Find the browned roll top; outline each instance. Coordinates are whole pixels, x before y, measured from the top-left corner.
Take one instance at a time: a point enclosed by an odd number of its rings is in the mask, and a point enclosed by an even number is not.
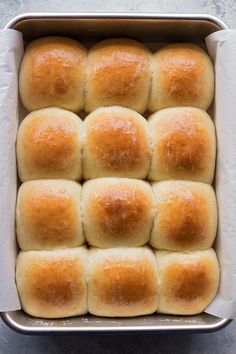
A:
[[[22,61],[19,80],[19,86],[21,99],[24,106],[30,111],[46,107],[56,106],[77,112],[84,106],[84,86],[85,66],[87,51],[83,46],[76,41],[68,38],[60,37],[46,37],[38,39],[30,43],[26,49],[25,54]]]

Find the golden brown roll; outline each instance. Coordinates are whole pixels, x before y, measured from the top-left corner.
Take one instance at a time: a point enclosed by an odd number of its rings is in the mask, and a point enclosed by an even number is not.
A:
[[[27,47],[21,64],[19,80],[19,89],[22,103],[28,111],[31,111],[46,107],[55,106],[77,112],[84,107],[84,85],[85,69],[87,54],[87,49],[76,41],[68,38],[60,37],[45,37],[33,41]]]
[[[16,281],[19,295],[23,310],[28,314],[32,316],[46,318],[59,318],[68,317],[85,314],[87,311],[87,251],[83,248],[76,248],[74,249],[68,249],[52,251],[38,251],[20,252],[17,258],[16,269]]]
[[[151,150],[150,140],[147,121],[140,115],[136,112],[126,108],[114,106],[112,107],[100,108],[88,115],[84,121],[85,137],[85,141],[83,153],[83,175],[85,180],[101,177],[107,177],[111,176],[118,177],[124,177],[144,179],[147,175],[150,166]]]
[[[91,48],[88,55],[85,91],[85,111],[90,112],[101,106],[107,106],[118,105],[130,108],[140,113],[146,112],[151,83],[151,52],[141,44],[133,40],[127,39],[108,39],[97,44]]]
[[[151,113],[164,108],[180,106],[192,106],[207,110],[211,104],[214,94],[214,72],[213,65],[209,57],[205,51],[197,45],[188,43],[179,43],[165,46],[156,52],[153,56],[152,65],[153,69],[153,73],[151,93],[148,108]]]
[[[38,180],[36,181],[29,181],[22,184],[18,192],[16,212],[16,225],[18,242],[21,249],[26,250],[48,250],[57,248],[74,247],[81,245],[84,241],[80,210],[81,200],[81,186],[75,182],[64,180]]]
[[[189,180],[203,182],[212,184],[215,166],[216,142],[214,125],[211,119],[207,113],[199,109],[191,107],[177,107],[162,110],[152,115],[149,119],[149,128],[151,133],[153,150],[151,166],[148,178],[153,181],[168,180],[168,179]]]
[[[157,251],[156,254],[158,269],[158,274],[160,281],[160,300],[158,308],[158,312],[162,313],[180,315],[193,315],[202,312],[213,299],[217,292],[219,284],[219,265],[213,248],[207,250],[187,253],[177,252]]]
[[[154,256],[150,249],[144,248],[118,248],[102,250],[94,249],[90,250],[89,269],[88,296],[88,309],[90,313],[98,316],[117,317],[126,317],[150,314],[157,310],[159,298],[159,289],[156,264]]]
[[[85,182],[83,186],[82,195],[83,225],[86,239],[91,245],[103,248],[127,246],[141,246],[148,242],[149,237],[152,227],[154,211],[154,204],[152,190],[149,184],[143,181],[133,179],[119,178],[102,178]]]
[[[212,186],[200,182],[180,181],[163,181],[152,184],[153,190],[155,197],[156,212],[152,231],[150,239],[150,243],[154,248],[173,251],[194,251],[206,249],[211,247],[215,238],[217,226],[217,207],[215,193]]]
[[[82,121],[78,116],[71,112],[56,108],[47,108],[30,113],[22,122],[19,128],[17,140],[17,152],[18,174],[22,182],[34,179],[49,179],[57,178],[77,180],[81,179],[82,169],[81,155],[82,143]]]

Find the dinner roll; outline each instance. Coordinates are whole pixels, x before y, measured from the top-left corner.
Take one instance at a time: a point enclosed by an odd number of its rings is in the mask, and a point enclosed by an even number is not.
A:
[[[102,250],[94,249],[90,250],[89,269],[88,296],[88,309],[90,313],[98,316],[117,317],[126,317],[150,314],[157,310],[159,295],[159,290],[155,258],[150,249],[144,248],[117,248]]]
[[[208,114],[200,109],[189,107],[180,107],[162,110],[152,115],[149,119],[149,126],[152,138],[153,150],[151,166],[148,179],[155,181],[173,179],[186,180],[190,180],[208,183],[212,183],[214,175],[216,147],[214,124]]]
[[[175,251],[194,251],[210,248],[214,241],[216,233],[217,223],[217,209],[215,193],[212,186],[200,182],[180,181],[163,181],[152,184],[155,197],[156,211],[153,228],[150,239],[150,243],[154,248]]]
[[[74,247],[81,245],[84,241],[83,232],[81,222],[80,204],[81,190],[81,186],[75,182],[64,180],[38,180],[36,181],[29,181],[22,184],[18,192],[16,211],[16,226],[18,242],[21,249],[26,250],[48,250],[57,248]]]
[[[202,312],[213,299],[217,293],[219,282],[219,265],[213,248],[207,250],[187,253],[175,252],[157,251],[156,255],[158,267],[158,275],[160,279],[160,300],[158,308],[158,312],[162,313],[180,315],[193,315]]]
[[[79,180],[82,174],[81,161],[82,129],[82,122],[80,118],[73,113],[68,111],[56,108],[47,108],[30,113],[22,122],[19,128],[17,140],[17,152],[18,174],[22,182],[34,179],[61,178]]]
[[[214,94],[214,72],[213,65],[209,57],[205,51],[197,45],[188,43],[179,43],[165,46],[156,52],[153,56],[152,65],[153,69],[153,73],[151,93],[148,108],[151,113],[164,108],[179,106],[192,106],[207,110],[211,104]]]
[[[115,106],[112,107],[100,108],[88,115],[84,121],[85,137],[85,141],[83,153],[83,175],[85,180],[94,178],[111,176],[118,177],[124,177],[145,179],[149,170],[150,164],[151,151],[150,140],[147,121],[139,114],[129,109]]]
[[[74,40],[62,37],[45,37],[33,41],[27,47],[21,65],[19,79],[19,88],[21,100],[26,109],[31,111],[51,106],[56,106],[76,112],[83,108],[84,102],[84,83],[85,69],[87,54],[87,50],[81,44]]]
[[[16,269],[16,281],[21,304],[24,311],[31,316],[46,318],[61,318],[85,314],[87,311],[87,251],[83,248],[76,248],[74,249],[68,249],[52,251],[38,251],[20,252],[17,258]]]
[[[85,111],[90,112],[101,106],[105,106],[118,105],[131,108],[140,113],[146,112],[151,83],[151,52],[141,44],[133,40],[127,39],[109,39],[98,43],[89,50],[87,66],[85,89]]]
[[[154,204],[152,190],[149,184],[143,181],[133,179],[119,178],[102,178],[85,182],[83,186],[82,197],[83,223],[86,240],[93,246],[104,248],[126,246],[141,246],[148,242],[149,236],[152,228],[154,209]]]

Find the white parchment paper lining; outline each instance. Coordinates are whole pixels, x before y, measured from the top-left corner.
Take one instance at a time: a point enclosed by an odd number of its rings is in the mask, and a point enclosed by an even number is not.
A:
[[[214,115],[217,137],[217,159],[215,187],[218,203],[219,220],[218,227],[218,233],[216,241],[216,250],[221,269],[221,278],[219,291],[216,297],[206,310],[209,313],[226,318],[236,318],[236,30],[223,30],[212,34],[207,37],[206,42],[208,49],[210,55],[214,61],[215,66],[216,84]]]
[[[15,144],[18,122],[18,73],[21,60],[23,53],[23,41],[21,33],[11,30],[2,30],[0,33],[0,311],[9,311],[21,308],[15,284],[15,262],[17,250],[15,238],[15,205],[17,184]]]
[[[215,64],[216,86],[214,114],[214,119],[217,135],[217,144],[216,191],[218,201],[219,219],[218,234],[216,244],[216,249],[221,268],[221,277],[220,286],[217,296],[207,308],[206,312],[225,318],[236,318],[236,30],[222,30],[209,35],[206,39],[208,50]],[[16,190],[16,166],[15,145],[18,122],[18,75],[20,62],[23,54],[23,39],[21,33],[13,30],[1,30],[0,35],[0,311],[11,311],[20,309],[20,304],[15,283],[15,262],[17,251],[15,236],[15,212]]]

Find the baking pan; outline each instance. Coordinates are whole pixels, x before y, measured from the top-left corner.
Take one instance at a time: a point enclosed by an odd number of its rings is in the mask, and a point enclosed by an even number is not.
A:
[[[94,13],[72,14],[31,13],[20,15],[14,18],[6,25],[5,29],[14,29],[22,32],[25,42],[47,35],[61,35],[73,37],[88,45],[102,39],[112,37],[124,37],[133,38],[143,42],[151,47],[158,42],[188,41],[202,43],[207,35],[218,30],[227,29],[227,25],[217,18],[209,15],[156,14],[134,13],[130,14],[120,13]],[[21,310],[12,312],[1,313],[2,318],[8,326],[17,331],[26,334],[66,333],[79,332],[174,332],[180,331],[191,332],[208,332],[221,329],[231,321],[204,313],[193,316],[170,316],[157,314],[133,318],[104,318],[88,315],[66,319],[49,320],[30,317]]]

